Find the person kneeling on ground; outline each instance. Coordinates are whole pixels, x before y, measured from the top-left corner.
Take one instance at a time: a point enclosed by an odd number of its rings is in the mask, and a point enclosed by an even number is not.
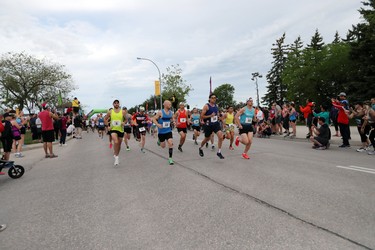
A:
[[[313,144],[313,148],[316,149],[325,149],[329,148],[330,143],[329,142],[331,135],[329,126],[325,123],[325,118],[323,117],[319,117],[318,120],[318,124],[321,126],[318,128],[314,125],[312,125],[312,129],[313,133],[317,136],[311,136],[310,139]]]

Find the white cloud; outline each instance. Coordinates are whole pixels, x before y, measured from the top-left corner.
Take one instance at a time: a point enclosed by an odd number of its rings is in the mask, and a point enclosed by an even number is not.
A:
[[[359,22],[359,14],[357,10],[361,5],[360,1],[346,0],[319,0],[311,2],[293,0],[273,1],[240,0],[236,1],[213,0],[147,1],[138,0],[128,1],[113,0],[107,1],[72,0],[64,1],[32,0],[2,0],[0,4],[0,53],[11,51],[23,51],[64,64],[72,75],[79,89],[73,93],[90,108],[97,107],[105,107],[112,103],[112,97],[123,99],[127,106],[132,106],[141,102],[153,93],[153,81],[158,78],[158,72],[150,62],[136,60],[137,57],[146,57],[154,60],[164,74],[166,66],[179,63],[183,70],[183,77],[195,88],[188,99],[193,105],[203,105],[207,98],[210,75],[215,87],[223,83],[232,83],[236,89],[235,97],[242,100],[249,96],[255,96],[255,84],[250,80],[252,72],[258,71],[265,75],[270,68],[272,59],[270,52],[272,44],[285,32],[289,44],[300,35],[305,43],[309,42],[317,27],[327,43],[331,41],[336,31],[343,37],[351,25]],[[265,91],[266,81],[263,77],[259,82],[261,96]]]

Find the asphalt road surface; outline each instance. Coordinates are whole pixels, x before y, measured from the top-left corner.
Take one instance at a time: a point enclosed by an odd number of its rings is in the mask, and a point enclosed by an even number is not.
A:
[[[241,159],[243,145],[233,151],[228,150],[228,141],[224,142],[223,153],[225,159],[221,160],[216,156],[216,152],[205,148],[203,158],[198,155],[198,147],[193,144],[190,132],[182,153],[175,148],[174,155],[175,165],[171,166],[167,163],[168,150],[157,147],[155,139],[148,134],[146,144],[146,153],[142,154],[137,143],[133,138],[130,143],[131,151],[122,150],[120,154],[120,165],[115,169],[113,153],[108,147],[108,138],[101,139],[95,134],[89,133],[81,140],[70,140],[67,147],[54,146],[58,158],[45,160],[42,148],[25,151],[25,157],[16,161],[27,169],[23,178],[13,180],[6,175],[0,177],[0,224],[6,223],[9,227],[0,234],[0,249],[223,249],[375,249],[375,157],[349,149],[339,149],[335,144],[328,150],[320,151],[311,149],[311,145],[305,141],[266,139],[255,139],[250,155],[251,160]],[[174,134],[177,145],[178,135]]]

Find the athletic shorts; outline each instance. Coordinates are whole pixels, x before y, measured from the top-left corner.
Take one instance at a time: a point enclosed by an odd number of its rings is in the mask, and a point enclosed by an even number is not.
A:
[[[131,127],[124,127],[124,133],[131,134]]]
[[[42,136],[43,142],[54,142],[55,138],[54,130],[48,130],[46,131],[42,131]]]
[[[242,129],[239,129],[239,134],[241,134],[246,133],[246,134],[250,132],[254,132],[252,124],[240,124],[242,125]]]
[[[200,132],[201,128],[200,126],[192,126],[193,130],[195,130],[199,132]]]
[[[280,124],[282,121],[282,116],[280,115],[281,116],[277,116],[276,119],[276,124]]]
[[[78,107],[73,107],[73,109],[74,113],[78,113],[80,108]]]
[[[112,130],[108,132],[110,133],[108,134],[112,135],[113,133],[117,134],[119,138],[123,138],[124,137],[124,133],[116,130]]]
[[[296,123],[296,120],[290,120],[291,123]]]
[[[320,137],[314,137],[314,139],[324,146],[326,146],[328,142],[328,140]]]
[[[146,135],[147,130],[146,129],[148,128],[145,127],[139,126],[135,128],[138,130],[138,131],[140,135]],[[145,130],[141,132],[140,129],[141,129],[144,128]]]
[[[26,129],[23,125],[20,130],[21,135],[22,134],[26,134]]]
[[[178,133],[183,132],[186,134],[187,132],[187,128],[177,128]]]
[[[234,131],[234,126],[233,125],[231,126],[227,124],[225,125],[227,126],[225,130],[226,132],[230,132]]]
[[[160,142],[163,142],[169,139],[173,138],[172,132],[171,132],[164,134],[160,134],[160,133],[158,134],[158,138]]]
[[[272,118],[271,123],[272,125],[276,125],[276,118]]]
[[[212,133],[218,133],[216,132],[221,131],[220,125],[217,121],[217,123],[215,123],[208,125],[204,125],[204,129],[205,135],[206,138],[210,137]]]
[[[3,146],[4,152],[11,152],[12,148],[13,140],[12,138],[1,138],[1,141]]]
[[[99,132],[100,131],[104,131],[105,129],[105,127],[98,127]]]

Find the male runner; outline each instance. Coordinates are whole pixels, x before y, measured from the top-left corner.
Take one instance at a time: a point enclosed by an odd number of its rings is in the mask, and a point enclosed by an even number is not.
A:
[[[149,121],[149,117],[148,116],[144,111],[145,111],[144,107],[140,106],[139,110],[140,111],[133,115],[132,120],[136,122],[134,123],[137,135],[137,138],[140,139],[141,151],[143,153],[145,153],[144,147],[145,145],[146,134],[147,122]]]
[[[128,140],[130,140],[130,135],[132,131],[131,125],[132,121],[132,116],[130,114],[126,113],[125,119],[124,132],[124,142],[126,146],[126,150],[129,151],[130,149],[129,145],[128,144]],[[127,113],[127,108],[125,107],[123,107],[123,111],[124,109]]]
[[[97,125],[99,137],[103,138],[105,129],[105,125],[103,115],[104,114],[100,113],[97,118]]]
[[[224,159],[224,157],[221,152],[221,150],[223,139],[223,134],[220,127],[219,118],[219,110],[216,104],[216,95],[214,94],[210,94],[209,98],[209,102],[205,105],[204,106],[202,110],[201,117],[205,123],[204,127],[205,137],[201,144],[201,146],[199,149],[199,155],[203,158],[204,154],[202,149],[205,144],[210,140],[212,132],[216,134],[218,138],[218,150],[217,155],[220,159]]]
[[[180,140],[179,144],[178,149],[180,152],[183,152],[182,147],[186,139],[187,130],[188,122],[187,112],[185,108],[185,105],[182,101],[179,105],[179,109],[176,112],[173,117],[174,121],[175,121],[177,130],[180,136]]]
[[[114,164],[115,166],[119,165],[119,154],[121,147],[122,140],[124,136],[124,119],[126,116],[126,110],[121,110],[119,102],[119,100],[114,100],[113,105],[113,109],[109,111],[108,112],[105,119],[105,123],[108,124],[110,118],[110,135],[113,142],[114,156],[115,159]]]
[[[250,159],[250,158],[247,153],[250,149],[252,143],[253,135],[253,131],[252,121],[257,118],[255,118],[255,110],[253,107],[253,99],[249,98],[246,103],[247,105],[239,110],[235,116],[235,120],[237,125],[239,129],[239,133],[241,137],[241,139],[238,135],[236,138],[235,145],[239,147],[239,142],[240,142],[245,145],[245,148],[243,153],[242,156],[244,159]]]
[[[152,118],[154,123],[158,128],[158,145],[165,149],[166,143],[165,141],[167,141],[169,150],[169,157],[168,161],[170,165],[171,165],[175,164],[172,158],[173,154],[173,138],[171,126],[171,121],[173,117],[173,113],[171,110],[171,106],[172,106],[170,101],[166,100],[163,105],[164,107],[165,108],[160,111]]]

